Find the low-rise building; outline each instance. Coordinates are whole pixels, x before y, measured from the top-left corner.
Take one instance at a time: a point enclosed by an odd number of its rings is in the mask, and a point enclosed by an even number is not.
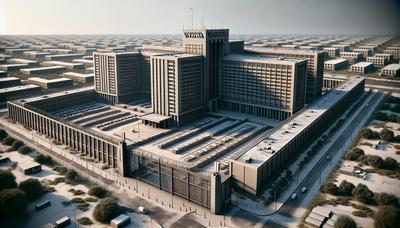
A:
[[[382,69],[382,74],[385,76],[399,76],[400,74],[400,63],[398,64],[392,64],[388,65]]]
[[[328,71],[332,71],[341,70],[348,66],[348,60],[346,59],[335,59],[331,60],[325,61],[324,65],[324,69]]]
[[[42,74],[58,72],[64,71],[67,68],[64,66],[51,66],[49,67],[40,67],[36,68],[20,69],[21,73],[28,75]]]
[[[71,79],[67,78],[51,79],[51,80],[35,77],[30,77],[28,80],[29,83],[34,84],[46,89],[58,88],[60,87],[69,86],[73,85],[73,81]]]
[[[45,61],[41,63],[43,64],[41,65],[46,66],[64,66],[68,69],[82,69],[84,68],[84,64],[82,63],[74,63],[59,61]]]
[[[343,58],[347,59],[349,62],[349,63],[353,64],[358,62],[362,60],[363,56],[361,53],[351,52],[340,52],[340,57]]]
[[[0,78],[0,88],[4,88],[9,87],[20,85],[21,81],[19,78],[13,77],[3,77],[5,78]]]
[[[327,47],[323,49],[329,57],[334,58],[338,56],[339,56],[340,52],[338,48],[328,47]]]
[[[374,65],[372,63],[368,62],[360,62],[358,63],[353,65],[352,64],[350,68],[351,72],[365,74],[363,73],[367,73],[373,70],[374,69]]]
[[[8,60],[9,63],[18,64],[26,64],[30,67],[36,66],[39,63],[36,61],[30,60],[17,58],[13,58]]]
[[[364,54],[362,55],[366,58],[372,55],[372,53],[371,49],[356,48],[351,51],[354,52]]]
[[[67,72],[62,74],[64,75],[62,76],[72,79],[74,81],[80,82],[83,83],[93,83],[94,79],[94,73],[85,74],[81,73],[71,72]]]
[[[375,65],[373,66],[380,67],[384,67],[387,63],[387,59],[385,57],[381,57],[373,56],[367,58],[367,62],[369,62],[373,64]]]
[[[16,71],[21,69],[29,67],[28,64],[2,64],[4,65],[0,65],[0,69],[8,72],[12,71]]]
[[[17,86],[0,89],[0,102],[4,102],[8,100],[21,97],[27,95],[31,95],[41,91],[41,89],[39,86],[35,85],[20,85],[22,86]]]

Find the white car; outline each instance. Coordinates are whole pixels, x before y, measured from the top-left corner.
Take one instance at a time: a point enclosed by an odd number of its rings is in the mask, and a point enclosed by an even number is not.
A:
[[[301,190],[302,193],[305,193],[307,190],[306,186],[305,188],[304,186]]]
[[[295,193],[293,193],[290,198],[292,199],[290,200],[295,200],[297,198],[297,194]]]

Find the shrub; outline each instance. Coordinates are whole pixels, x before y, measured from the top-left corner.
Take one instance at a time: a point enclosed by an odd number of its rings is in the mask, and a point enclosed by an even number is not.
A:
[[[24,144],[22,141],[17,140],[13,142],[11,146],[12,151],[13,150],[17,150],[21,147],[25,145]]]
[[[321,192],[326,193],[328,193],[333,195],[337,195],[338,191],[338,187],[336,186],[337,185],[331,182],[328,182],[324,184],[321,187]]]
[[[29,201],[32,201],[41,197],[45,192],[43,187],[40,181],[34,178],[30,178],[20,183],[18,188],[23,191],[25,192],[26,196]]]
[[[18,150],[19,153],[23,154],[27,154],[33,151],[32,150],[30,147],[26,146],[21,146]]]
[[[78,218],[77,221],[79,224],[84,225],[91,225],[94,223],[89,219],[91,218],[85,217],[80,217],[82,218]]]
[[[54,162],[50,156],[46,156],[42,154],[37,155],[34,159],[37,163],[39,163],[43,165],[47,165],[50,166],[54,165]]]
[[[65,176],[68,180],[73,181],[77,179],[78,175],[79,174],[75,171],[71,169],[70,169],[66,172]]]
[[[0,129],[0,141],[3,141],[8,135],[8,134],[4,129]]]
[[[391,109],[392,112],[395,112],[400,113],[400,105],[398,104],[396,105],[394,105]]]
[[[347,160],[355,161],[359,159],[361,156],[365,154],[363,150],[359,148],[355,148],[350,151],[346,153],[345,158]]]
[[[108,194],[108,192],[103,188],[97,185],[96,185],[94,186],[93,186],[89,189],[88,194],[92,196],[94,196],[98,198],[103,198],[107,196]]]
[[[384,168],[390,170],[394,170],[398,168],[398,164],[396,160],[390,157],[386,157],[383,162],[383,164]]]
[[[87,202],[96,202],[99,200],[97,198],[93,197],[86,197],[84,200]]]
[[[372,199],[374,195],[372,191],[371,192],[367,186],[362,184],[358,184],[353,190],[352,193],[356,200],[362,203],[366,203],[371,202]]]
[[[93,214],[93,218],[97,221],[101,223],[109,223],[110,221],[121,213],[121,208],[117,202],[117,199],[113,197],[109,197],[103,199],[98,203],[94,209]]]
[[[397,115],[393,114],[389,114],[391,115],[388,115],[388,121],[396,123],[398,118]]]
[[[386,113],[378,111],[378,112],[375,113],[374,118],[375,119],[383,121],[387,121],[388,117]]]
[[[90,204],[86,202],[82,203],[77,204],[76,208],[83,212],[88,211],[86,210],[90,210],[89,209]]]
[[[357,225],[353,219],[348,216],[344,215],[340,215],[336,220],[334,223],[334,228],[357,228]]]
[[[375,197],[378,204],[379,205],[390,205],[397,206],[398,204],[398,200],[396,196],[392,194],[382,192],[384,193],[377,193]]]
[[[397,227],[400,223],[400,209],[396,208],[392,206],[381,206],[383,207],[379,207],[377,212],[374,217],[374,227],[377,228],[393,228]]]
[[[77,197],[75,198],[74,198],[69,202],[74,203],[85,203],[85,200],[81,198]]]
[[[384,103],[380,105],[379,109],[382,110],[390,110],[391,106],[391,105],[387,103]]]
[[[7,218],[10,218],[20,214],[24,212],[27,205],[27,202],[26,197],[24,192],[18,189],[14,188],[15,189],[5,189],[1,191],[0,192],[0,220]]]
[[[343,180],[339,186],[338,189],[338,191],[341,195],[350,196],[352,195],[352,191],[353,191],[355,187],[354,184],[351,183],[346,181],[347,180]]]
[[[380,169],[384,167],[384,162],[382,158],[378,156],[374,155],[363,155],[357,160],[360,162],[366,165],[369,165],[373,167],[378,168]]]
[[[4,145],[8,145],[11,146],[15,140],[13,137],[9,136],[7,136],[7,137],[2,140],[2,141]]]
[[[390,141],[394,139],[394,133],[393,131],[386,128],[382,129],[380,133],[379,134],[379,135],[381,139],[386,141]]]
[[[372,130],[368,128],[365,128],[360,131],[360,136],[366,139],[372,139],[373,135],[373,131]]]
[[[67,173],[68,169],[65,167],[57,165],[58,166],[56,166],[52,169],[57,172],[57,173],[61,175],[65,175]]]
[[[4,189],[16,188],[17,186],[17,184],[15,180],[16,178],[13,173],[7,170],[1,170],[0,168],[0,191]]]

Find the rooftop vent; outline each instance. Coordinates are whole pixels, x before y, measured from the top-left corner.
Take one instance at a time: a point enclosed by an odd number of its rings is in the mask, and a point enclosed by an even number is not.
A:
[[[245,163],[251,163],[253,159],[252,157],[248,157],[244,158]]]

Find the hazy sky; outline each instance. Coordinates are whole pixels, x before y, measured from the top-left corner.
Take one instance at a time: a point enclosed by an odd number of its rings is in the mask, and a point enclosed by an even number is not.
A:
[[[231,28],[230,32],[234,34],[336,34],[349,33],[353,34],[362,33],[366,34],[400,33],[400,0],[394,0],[0,0],[0,34],[176,34],[181,32],[183,26],[191,26],[191,14],[190,7],[194,9],[195,25],[199,26],[203,12],[205,16],[205,24],[209,27],[220,27]]]

